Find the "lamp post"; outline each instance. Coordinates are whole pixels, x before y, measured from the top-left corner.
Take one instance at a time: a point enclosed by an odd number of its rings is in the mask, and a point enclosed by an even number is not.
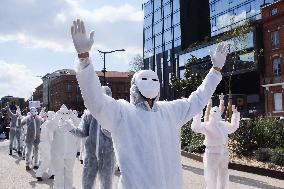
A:
[[[103,85],[106,85],[106,80],[105,73],[107,72],[106,69],[105,62],[106,58],[106,54],[108,54],[119,51],[125,51],[125,49],[117,49],[119,50],[104,51],[102,51],[98,50],[98,52],[103,54],[103,58],[104,66],[102,71],[103,73],[104,80],[103,81]]]

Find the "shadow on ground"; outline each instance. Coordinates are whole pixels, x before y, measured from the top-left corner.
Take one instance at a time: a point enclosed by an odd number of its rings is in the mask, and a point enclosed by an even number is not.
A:
[[[277,187],[269,185],[268,183],[253,179],[249,178],[243,177],[238,176],[230,175],[229,179],[231,180],[229,181],[236,183],[248,186],[251,186],[262,189],[284,189],[284,188],[280,187]],[[189,171],[195,174],[200,175],[204,175],[204,170],[199,168],[185,165],[182,165],[182,168],[187,171]]]

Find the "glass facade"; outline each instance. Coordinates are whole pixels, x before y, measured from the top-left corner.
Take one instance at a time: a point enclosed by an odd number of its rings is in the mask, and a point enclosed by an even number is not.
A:
[[[237,43],[238,38],[233,38],[226,41],[226,42],[229,46],[229,52],[231,53],[237,51],[239,51],[245,49],[253,48],[254,46],[253,32],[248,32],[250,33],[247,33],[243,40],[244,42],[244,44],[240,43]],[[183,54],[179,55],[179,66],[181,67],[185,65],[190,57],[194,56],[197,58],[203,58],[207,56],[209,56],[209,50],[213,51],[216,49],[217,45],[218,44],[213,44],[190,52]],[[254,54],[249,53],[245,55],[242,55],[239,57],[247,60],[254,60]]]
[[[211,35],[214,36],[229,30],[233,27],[235,27],[243,24],[247,19],[258,20],[261,18],[261,6],[274,2],[276,0],[219,0],[210,0],[209,5],[210,3],[210,15],[211,31]]]
[[[181,42],[180,17],[180,13],[179,0],[151,0],[144,4],[144,59],[166,51],[175,47],[180,46]]]

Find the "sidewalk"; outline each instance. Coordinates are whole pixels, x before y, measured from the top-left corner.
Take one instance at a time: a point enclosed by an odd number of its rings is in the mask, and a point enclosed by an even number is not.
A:
[[[8,146],[9,140],[0,141],[0,189],[28,189],[32,188],[39,189],[51,189],[53,184],[53,180],[46,179],[42,182],[37,182],[35,178],[35,173],[33,170],[29,172],[25,171],[25,161],[15,155],[10,157],[8,154]],[[284,189],[284,180],[279,180],[261,176],[230,170],[230,189],[250,189],[254,188],[267,189]],[[182,157],[183,169],[183,173],[184,185],[183,189],[200,189],[204,188],[203,171],[202,164],[187,158]],[[74,169],[74,187],[77,189],[81,189],[81,184],[82,166],[77,160]],[[114,189],[116,189],[116,185],[118,180],[118,176],[115,176],[114,181]]]

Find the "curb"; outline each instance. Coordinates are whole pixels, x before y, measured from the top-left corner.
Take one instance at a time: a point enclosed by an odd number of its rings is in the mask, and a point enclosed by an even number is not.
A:
[[[255,174],[263,176],[266,176],[277,179],[284,180],[284,172],[262,168],[251,166],[234,163],[232,163],[230,162],[228,166],[229,168],[230,169],[239,171],[244,172]],[[181,151],[181,155],[182,155],[186,157],[199,162],[203,162],[203,158],[201,156],[183,151]]]

